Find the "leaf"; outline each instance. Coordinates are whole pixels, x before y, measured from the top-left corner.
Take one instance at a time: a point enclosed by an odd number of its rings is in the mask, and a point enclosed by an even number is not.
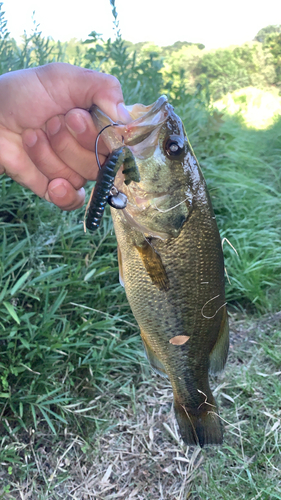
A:
[[[46,411],[41,407],[39,407],[40,410],[45,419],[51,430],[55,435],[57,434],[55,429]]]
[[[11,317],[19,324],[20,324],[20,319],[19,319],[17,314],[13,306],[9,303],[4,301],[3,303],[6,308],[8,311]]]
[[[29,350],[30,348],[30,344],[25,340],[27,339],[21,338],[20,339],[20,340],[24,347],[28,349]]]
[[[8,277],[5,283],[3,290],[1,292],[0,297],[0,301],[1,303],[4,298],[9,284],[11,277],[12,276],[8,276]]]
[[[35,429],[37,429],[37,420],[36,415],[35,408],[33,404],[29,405],[31,406],[31,410],[34,424]]]
[[[96,272],[96,276],[100,276],[104,274],[108,271],[110,270],[110,271],[112,270],[111,267],[107,266],[105,266],[101,268]]]
[[[280,421],[276,421],[268,432],[267,431],[266,437],[275,431],[280,425]]]
[[[60,415],[46,407],[44,407],[44,411],[49,413],[54,416],[57,420],[59,420],[65,424],[67,424],[67,421]],[[42,407],[39,408],[42,410]]]
[[[101,480],[101,484],[107,483],[110,476],[112,472],[112,464],[110,464],[107,469],[104,475]]]
[[[230,396],[229,395],[222,392],[221,395],[226,399],[233,403],[235,403],[235,400]]]
[[[28,278],[32,272],[34,270],[32,269],[29,270],[21,276],[21,277],[11,289],[10,292],[11,295],[13,296],[17,291],[23,284]]]
[[[190,336],[182,335],[178,335],[169,340],[169,342],[173,345],[182,345],[186,343],[190,338]]]
[[[59,273],[63,270],[65,269],[66,265],[67,264],[63,265],[54,269],[52,269],[46,272],[41,274],[33,279],[30,283],[30,285],[33,285],[38,282],[44,281],[47,277],[52,276]]]
[[[93,275],[96,271],[96,269],[93,269],[85,275],[84,280],[85,282],[89,280]]]

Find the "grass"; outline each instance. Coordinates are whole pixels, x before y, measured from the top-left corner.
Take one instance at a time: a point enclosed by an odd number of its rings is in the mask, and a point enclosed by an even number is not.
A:
[[[225,244],[224,248],[226,268],[231,282],[227,289],[228,302],[241,305],[249,310],[256,309],[261,312],[279,310],[281,302],[281,250],[280,246],[281,232],[281,198],[280,153],[281,119],[275,121],[268,130],[259,130],[249,129],[239,117],[230,117],[226,114],[218,114],[215,110],[209,120],[201,126],[192,143],[199,159],[209,188],[222,238],[227,238],[238,252],[238,258],[230,245]],[[187,131],[192,130],[187,119],[185,120]]]
[[[225,372],[213,382],[216,386],[215,392],[225,424],[225,439],[223,447],[200,450],[184,446],[180,440],[171,407],[171,390],[166,381],[151,373],[145,359],[141,358],[138,370],[130,380],[125,369],[120,375],[113,394],[111,388],[93,397],[92,404],[99,412],[99,416],[107,422],[107,431],[76,433],[72,427],[66,426],[51,438],[45,421],[35,433],[31,427],[23,434],[18,430],[10,430],[2,441],[1,451],[4,456],[4,484],[6,488],[5,498],[57,499],[64,498],[87,499],[110,499],[117,498],[147,500],[157,498],[165,500],[238,499],[255,499],[272,500],[281,498],[280,409],[278,402],[281,394],[280,314],[270,315],[257,320],[242,319],[237,312],[231,319],[231,344],[229,361]],[[127,404],[116,405],[118,397],[127,398]]]
[[[35,429],[43,416],[49,424],[51,432],[56,432],[50,415],[59,423],[66,424],[65,415],[70,413],[70,408],[73,398],[70,394],[73,388],[80,385],[79,396],[83,403],[83,394],[87,392],[84,384],[86,377],[91,385],[96,386],[110,374],[117,377],[124,364],[129,363],[132,371],[131,360],[134,356],[134,342],[136,337],[123,341],[129,325],[126,319],[129,309],[125,299],[123,290],[118,283],[118,274],[116,258],[116,246],[108,216],[99,235],[94,238],[88,234],[83,237],[82,214],[65,214],[41,200],[29,195],[23,204],[18,192],[20,205],[4,212],[3,218],[15,217],[14,223],[4,222],[1,227],[3,236],[1,250],[2,277],[1,310],[1,390],[2,413],[9,406],[9,417],[18,419],[18,425],[25,427],[25,420],[31,420]],[[7,207],[13,200],[14,183],[5,179],[6,187]],[[107,302],[109,295],[112,301],[108,307]],[[54,232],[54,220],[57,226]]]
[[[251,307],[254,313],[273,310],[265,319],[236,321],[240,313],[234,313],[231,355],[223,378],[214,382],[222,416],[226,423],[225,445],[220,449],[199,451],[185,448],[180,441],[171,409],[171,390],[168,384],[152,376],[144,358],[137,327],[118,279],[116,244],[108,212],[97,235],[83,234],[83,212],[65,213],[33,195],[7,178],[2,177],[1,240],[0,350],[1,376],[0,406],[1,424],[0,464],[3,481],[2,498],[58,499],[63,498],[124,498],[202,499],[233,498],[281,498],[278,486],[280,471],[280,350],[280,314],[274,314],[280,304],[280,257],[278,213],[278,139],[281,125],[277,122],[272,129],[261,131],[247,130],[239,121],[207,113],[190,99],[180,111],[208,181],[222,235],[227,237],[238,250],[239,259],[230,247],[225,246],[226,264],[232,283],[227,286],[228,300],[237,310]],[[252,167],[241,168],[241,158]],[[268,170],[263,167],[266,155]]]
[[[221,233],[236,248],[238,255],[225,240],[224,250],[230,283],[227,287],[227,298],[230,305],[232,334],[230,356],[225,373],[213,382],[225,424],[225,443],[221,448],[201,450],[186,448],[180,440],[171,408],[171,390],[169,384],[152,374],[144,357],[137,326],[118,280],[116,244],[109,212],[105,215],[102,226],[96,235],[83,234],[83,210],[65,214],[4,176],[0,177],[1,198],[0,221],[0,436],[0,498],[41,500],[74,499],[178,499],[280,499],[280,373],[281,236],[280,119],[275,118],[268,129],[258,130],[248,127],[243,120],[243,113],[233,116],[205,107],[203,92],[195,97],[185,95],[182,87],[174,88],[171,81],[170,92],[206,177]],[[124,95],[138,101],[141,86],[141,98],[149,102],[157,98],[161,77],[153,61],[147,61],[130,80],[132,66],[123,65]],[[21,67],[53,60],[51,48],[37,33],[23,47],[21,57],[13,62]],[[127,61],[120,39],[116,45],[113,64],[118,68],[118,60]],[[29,43],[34,45],[31,60],[23,59]],[[237,100],[241,110],[246,110],[247,102]],[[6,53],[12,50],[5,37]]]
[[[226,498],[230,484],[234,500],[243,491],[244,498],[278,498],[276,478],[280,476],[280,416],[278,404],[280,397],[280,357],[278,353],[280,316],[266,317],[265,323],[233,323],[234,330],[251,338],[252,342],[234,343],[227,369],[222,379],[216,382],[222,417],[227,421],[225,444],[218,450],[193,451],[181,445],[171,410],[171,391],[169,386],[151,375],[144,358],[137,327],[118,279],[116,244],[108,212],[97,235],[83,234],[83,210],[67,214],[38,198],[3,176],[1,180],[2,195],[1,218],[0,359],[1,367],[0,414],[2,497],[18,499],[30,494],[30,499],[89,498],[110,498],[117,494],[124,498],[203,499]],[[208,181],[221,233],[237,248],[239,258],[225,242],[226,267],[232,283],[227,286],[228,300],[233,308],[255,312],[277,311],[280,304],[280,247],[278,154],[280,127],[279,121],[270,129],[261,131],[249,130],[239,120],[206,112],[197,100],[189,99],[179,110]]]

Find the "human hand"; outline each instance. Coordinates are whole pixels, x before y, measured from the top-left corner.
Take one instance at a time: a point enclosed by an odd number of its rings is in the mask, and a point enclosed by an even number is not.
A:
[[[19,183],[65,210],[70,210],[83,206],[85,194],[83,186],[88,179],[95,180],[98,169],[94,149],[97,132],[87,109],[96,104],[115,121],[125,121],[129,118],[128,113],[124,107],[121,88],[117,79],[110,75],[69,65],[64,63],[53,63],[48,65],[4,74],[0,78],[0,174],[5,173]],[[99,142],[100,161],[108,153],[101,140]]]

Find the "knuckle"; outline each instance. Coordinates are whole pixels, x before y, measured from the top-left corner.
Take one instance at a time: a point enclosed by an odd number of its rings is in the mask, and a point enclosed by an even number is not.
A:
[[[109,78],[108,83],[111,85],[108,85],[112,88],[121,89],[121,85],[119,81],[116,77],[112,75],[108,75]]]
[[[51,136],[49,139],[51,147],[55,153],[59,156],[64,155],[69,149],[69,142],[65,136],[59,137],[55,137],[55,138]]]
[[[100,72],[85,68],[84,71],[85,75],[90,75],[95,78],[98,74],[98,77],[103,83],[105,87],[109,88],[114,90],[115,89],[119,91],[121,90],[121,85],[117,77],[114,76],[110,74],[104,73],[100,73]]]

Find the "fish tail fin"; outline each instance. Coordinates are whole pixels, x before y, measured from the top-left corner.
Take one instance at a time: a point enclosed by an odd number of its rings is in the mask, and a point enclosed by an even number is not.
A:
[[[191,413],[185,406],[181,404],[175,399],[174,404],[175,415],[178,423],[181,436],[184,442],[189,445],[200,445],[201,449],[205,445],[220,445],[223,441],[223,427],[219,416],[216,407],[207,409],[204,403],[202,411],[199,410],[195,413]]]

